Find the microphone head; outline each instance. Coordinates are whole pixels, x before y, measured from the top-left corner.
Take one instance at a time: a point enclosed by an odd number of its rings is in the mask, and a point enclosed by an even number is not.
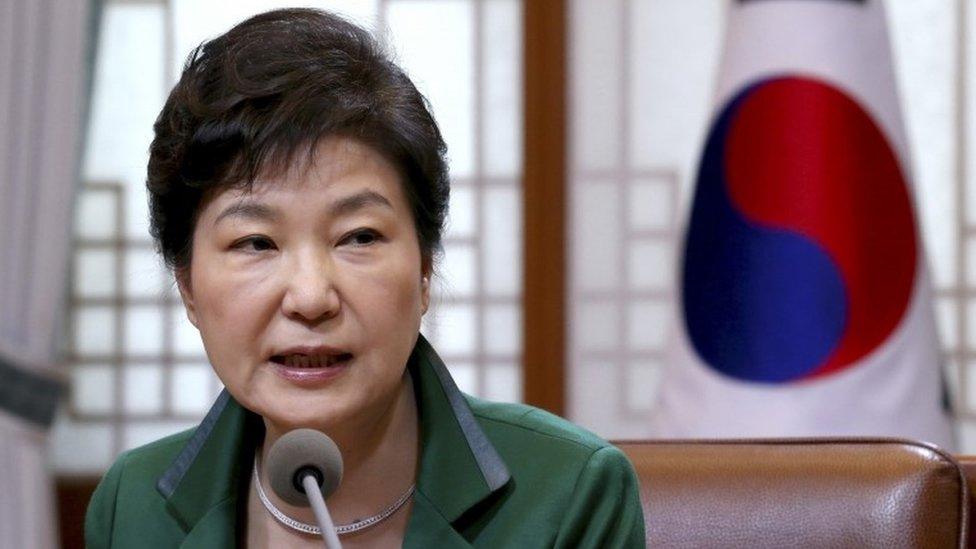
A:
[[[268,452],[266,466],[270,485],[279,498],[292,505],[301,506],[310,506],[309,502],[301,483],[301,473],[307,470],[314,475],[320,487],[323,499],[328,498],[340,484],[343,470],[342,457],[336,444],[330,437],[316,430],[304,428],[290,431],[278,439]]]

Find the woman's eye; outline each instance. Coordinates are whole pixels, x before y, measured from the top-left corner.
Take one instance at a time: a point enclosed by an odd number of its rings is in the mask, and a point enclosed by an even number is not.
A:
[[[354,246],[367,246],[371,245],[380,239],[380,235],[376,231],[369,229],[362,229],[354,232],[345,237],[339,244],[350,244]]]
[[[232,246],[236,249],[239,249],[250,252],[261,252],[275,249],[274,243],[269,239],[265,237],[254,236],[245,238],[238,241]]]

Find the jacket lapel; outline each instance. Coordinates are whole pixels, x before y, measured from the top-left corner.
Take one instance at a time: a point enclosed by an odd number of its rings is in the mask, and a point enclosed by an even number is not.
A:
[[[184,542],[189,547],[195,546],[192,540],[229,539],[233,545],[237,522],[235,512],[241,482],[249,478],[247,467],[252,463],[255,444],[251,439],[262,432],[260,426],[251,424],[256,420],[223,390],[209,412],[172,464],[157,482],[157,489],[167,501],[166,508],[188,535]]]
[[[189,531],[180,546],[183,549],[198,548],[202,549],[219,548],[225,547],[229,548],[237,546],[237,497],[223,500],[208,510]]]
[[[420,336],[411,359],[410,370],[414,378],[421,429],[422,451],[414,508],[408,528],[406,545],[421,547],[435,531],[441,533],[436,540],[447,540],[453,537],[467,544],[451,525],[474,506],[493,495],[510,481],[510,474],[505,464],[478,424],[465,397],[457,387],[444,364],[424,338]]]

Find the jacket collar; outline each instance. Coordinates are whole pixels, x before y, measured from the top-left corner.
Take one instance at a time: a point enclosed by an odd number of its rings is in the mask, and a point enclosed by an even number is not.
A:
[[[431,529],[450,530],[450,523],[508,483],[510,475],[505,464],[478,424],[465,397],[458,389],[444,364],[423,336],[419,337],[408,363],[408,369],[413,377],[420,422],[422,448],[414,510],[409,524],[407,538]],[[239,493],[245,493],[255,448],[264,428],[259,417],[241,406],[224,390],[174,461],[158,480],[157,489],[167,502],[166,507],[190,536],[233,540],[237,519],[234,511]]]

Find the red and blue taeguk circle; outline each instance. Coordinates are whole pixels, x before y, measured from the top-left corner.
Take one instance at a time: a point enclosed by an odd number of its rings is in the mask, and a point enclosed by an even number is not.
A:
[[[911,300],[918,257],[916,225],[904,175],[892,147],[868,113],[842,90],[822,81],[798,75],[763,79],[744,88],[724,108],[711,129],[700,166],[687,239],[682,285],[685,324],[694,349],[710,367],[728,376],[744,380],[774,383],[804,380],[844,370],[882,344],[897,327]]]

